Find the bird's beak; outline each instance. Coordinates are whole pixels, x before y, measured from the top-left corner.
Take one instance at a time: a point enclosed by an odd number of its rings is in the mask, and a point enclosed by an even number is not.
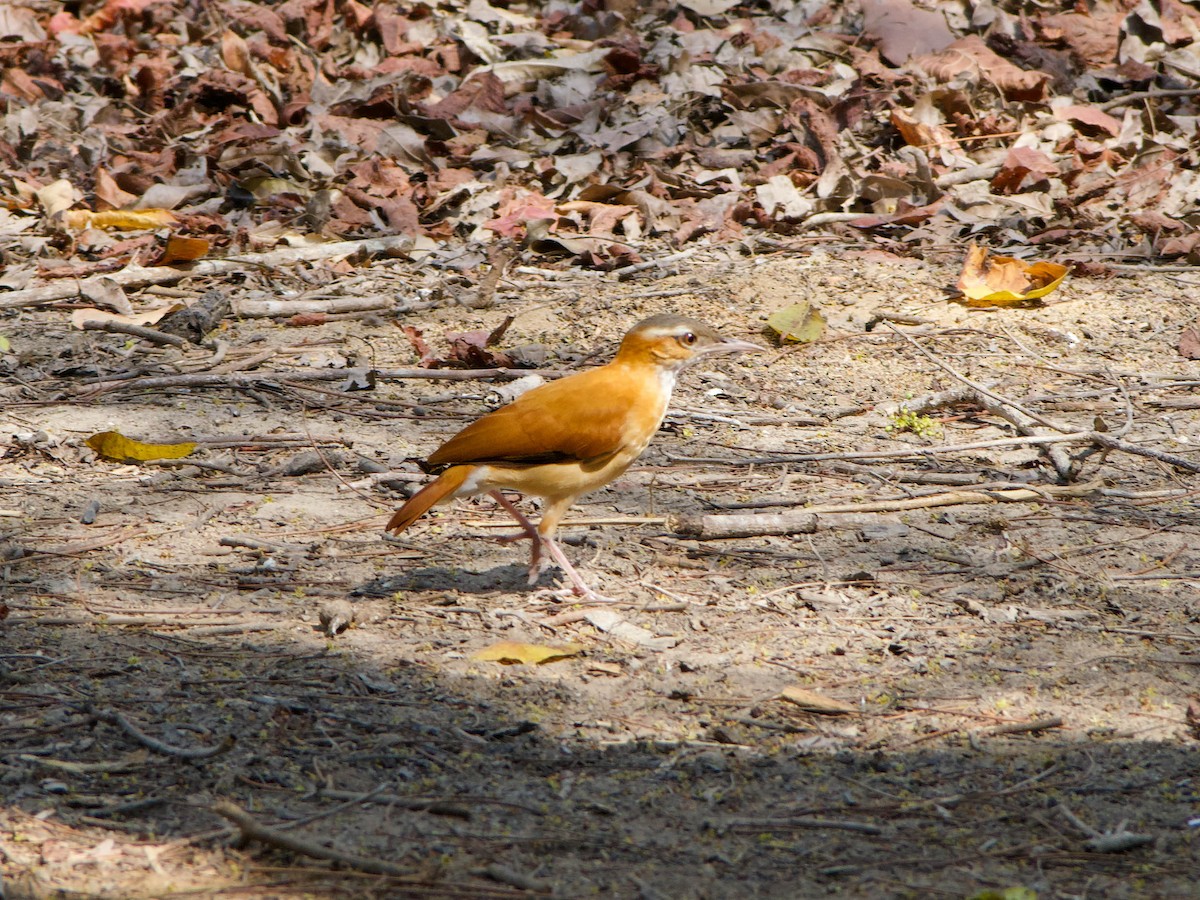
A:
[[[703,356],[728,354],[746,352],[767,352],[766,348],[751,342],[738,339],[722,338],[720,341],[703,347],[698,355]]]

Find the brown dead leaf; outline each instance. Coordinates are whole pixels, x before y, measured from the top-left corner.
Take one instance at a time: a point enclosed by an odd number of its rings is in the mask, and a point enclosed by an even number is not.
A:
[[[944,144],[952,142],[952,135],[942,126],[920,122],[906,111],[894,107],[890,113],[890,120],[906,143],[912,146],[925,148]]]
[[[864,34],[878,41],[880,55],[894,66],[902,66],[912,57],[940,51],[954,42],[954,36],[941,13],[919,8],[907,0],[862,0]]]
[[[1115,136],[1119,134],[1122,126],[1121,121],[1096,107],[1076,105],[1054,107],[1055,117],[1062,121],[1066,121],[1075,124],[1079,131],[1090,136]]]
[[[533,644],[516,641],[500,641],[473,654],[472,659],[479,661],[492,661],[507,665],[521,664],[540,665],[565,659],[578,655],[583,649],[581,645],[567,645],[560,647]]]
[[[27,43],[40,42],[46,40],[46,33],[38,22],[38,14],[33,8],[27,8],[11,3],[5,3],[0,8],[0,36],[7,40],[16,39]]]
[[[195,442],[187,442],[172,444],[149,444],[128,438],[116,431],[108,431],[95,434],[86,439],[85,443],[97,453],[104,458],[123,463],[140,462],[158,459],[179,459],[190,455],[196,448]]]
[[[1200,325],[1193,323],[1183,330],[1178,341],[1178,352],[1183,358],[1195,360],[1200,358]]]
[[[65,11],[59,12],[51,19],[50,30],[52,34],[56,35],[66,32],[86,35],[107,30],[113,26],[124,13],[135,14],[162,0],[109,0],[101,8],[81,21]]]
[[[829,698],[807,689],[796,686],[787,686],[780,692],[779,698],[798,706],[807,712],[828,715],[843,715],[852,714],[858,711],[854,706]]]
[[[246,41],[234,32],[227,30],[221,36],[221,49],[222,59],[227,68],[244,76],[253,77],[253,73],[249,50]]]
[[[1098,7],[1094,10],[1084,10],[1040,17],[1035,20],[1035,28],[1045,40],[1064,44],[1081,59],[1091,66],[1100,67],[1117,61],[1121,29],[1125,16],[1122,6],[1114,5],[1106,8]]]
[[[76,198],[76,192],[71,182],[65,179],[59,179],[35,191],[35,196],[45,215],[50,218],[67,211],[74,205]]]
[[[1163,240],[1157,248],[1159,255],[1165,258],[1174,258],[1184,256],[1193,261],[1200,262],[1200,232],[1193,231],[1185,234],[1170,237]]]
[[[490,331],[452,332],[445,335],[450,344],[450,353],[440,364],[470,368],[514,367],[515,363],[510,355],[502,351],[489,349],[501,339],[515,318],[509,315],[501,325]]]
[[[1066,266],[1048,262],[1029,263],[1025,261],[1005,256],[991,256],[987,249],[979,245],[973,245],[969,251],[957,285],[967,305],[979,307],[988,306],[1017,307],[1042,305],[1040,298],[1055,290],[1062,282],[1069,270]]]
[[[98,201],[103,205],[114,209],[118,209],[130,206],[137,200],[137,196],[122,189],[108,170],[103,167],[97,167],[95,175],[95,194]]]
[[[945,202],[944,196],[930,204],[922,206],[915,206],[902,199],[897,201],[895,213],[883,215],[866,215],[845,223],[849,226],[866,230],[882,227],[888,225],[918,225],[924,223],[938,211]]]
[[[423,337],[423,331],[411,325],[403,325],[402,330],[414,350],[419,356],[419,366],[426,368],[435,367],[439,361]]]
[[[1048,178],[1059,174],[1058,167],[1042,152],[1029,147],[1015,147],[1010,149],[1000,170],[992,179],[991,186],[993,191],[1000,194],[1012,194],[1033,189],[1040,186],[1045,186]]]
[[[0,78],[0,93],[19,98],[26,103],[33,104],[46,98],[46,93],[42,86],[24,70],[15,67],[3,70],[3,74]]]
[[[531,224],[538,221],[556,222],[558,217],[552,201],[544,197],[523,193],[518,197],[512,198],[501,204],[497,217],[485,222],[482,226],[504,237],[512,237],[522,229],[528,230]]]
[[[618,224],[623,222],[630,214],[636,212],[636,207],[613,203],[603,203],[579,200],[559,204],[555,209],[560,215],[567,216],[578,213],[586,217],[588,233],[595,236],[612,236]]]
[[[954,42],[939,53],[928,54],[914,59],[913,63],[938,81],[948,82],[963,74],[973,74],[977,80],[993,83],[1009,101],[1035,102],[1044,98],[1050,77],[1047,73],[1023,69],[993,52],[979,35],[972,34]]]

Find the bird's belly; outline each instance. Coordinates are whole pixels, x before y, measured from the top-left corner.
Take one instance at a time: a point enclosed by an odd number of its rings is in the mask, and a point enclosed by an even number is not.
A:
[[[527,466],[496,464],[480,464],[454,495],[461,497],[497,489],[513,490],[524,494],[543,497],[551,500],[576,496],[598,489],[622,474],[637,457],[643,448],[631,448],[606,456],[591,460],[541,464]]]

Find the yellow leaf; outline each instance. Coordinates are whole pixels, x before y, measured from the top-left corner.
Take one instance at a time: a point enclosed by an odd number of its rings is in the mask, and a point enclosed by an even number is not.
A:
[[[1057,288],[1069,272],[1068,268],[1059,264],[1044,261],[1032,263],[1010,257],[990,256],[987,249],[973,244],[968,253],[957,285],[968,306],[989,306],[1016,307],[1023,306],[1041,306],[1039,299]]]
[[[194,451],[196,446],[194,442],[171,444],[149,444],[128,438],[116,431],[108,431],[92,435],[86,440],[86,444],[102,457],[119,462],[139,462],[157,459],[177,459],[186,457]]]
[[[1016,886],[1000,890],[988,889],[971,896],[970,900],[1037,900],[1038,896],[1037,892],[1024,886]]]
[[[829,715],[840,715],[851,714],[857,711],[855,707],[837,700],[825,697],[812,691],[795,686],[788,686],[781,691],[780,698],[796,705],[808,712]]]
[[[68,227],[75,230],[82,230],[88,228],[101,228],[117,230],[150,230],[174,224],[178,221],[174,214],[165,209],[147,209],[143,210],[116,210],[97,212],[86,210],[73,210],[65,214],[65,221]]]
[[[472,658],[481,661],[495,661],[506,665],[517,664],[543,664],[577,655],[583,647],[576,645],[567,645],[559,648],[513,641],[502,641],[477,652]]]
[[[767,325],[778,335],[781,342],[806,343],[816,341],[824,334],[826,322],[820,310],[806,300],[787,307],[772,314],[767,320]]]

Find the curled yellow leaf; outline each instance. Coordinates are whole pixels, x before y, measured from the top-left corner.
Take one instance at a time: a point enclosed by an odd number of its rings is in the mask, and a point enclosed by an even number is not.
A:
[[[514,641],[501,641],[477,652],[472,658],[479,661],[493,661],[508,665],[517,664],[543,664],[575,656],[581,651],[582,647],[575,645],[567,645],[560,648]]]
[[[1068,267],[1055,263],[1043,261],[1032,263],[1011,257],[991,256],[986,248],[973,244],[968,253],[957,285],[966,304],[970,306],[1000,306],[1004,307],[1041,306],[1040,299],[1054,290],[1060,285],[1069,271]]]
[[[172,444],[154,444],[144,443],[127,437],[115,431],[108,431],[95,434],[86,439],[85,443],[99,455],[110,460],[127,463],[159,459],[177,459],[186,457],[194,451],[196,446],[195,442],[188,442]]]
[[[67,226],[74,230],[93,228],[134,231],[141,230],[151,230],[174,224],[178,221],[173,213],[165,209],[145,209],[143,210],[115,210],[96,212],[88,210],[73,210],[65,213],[64,220]]]

